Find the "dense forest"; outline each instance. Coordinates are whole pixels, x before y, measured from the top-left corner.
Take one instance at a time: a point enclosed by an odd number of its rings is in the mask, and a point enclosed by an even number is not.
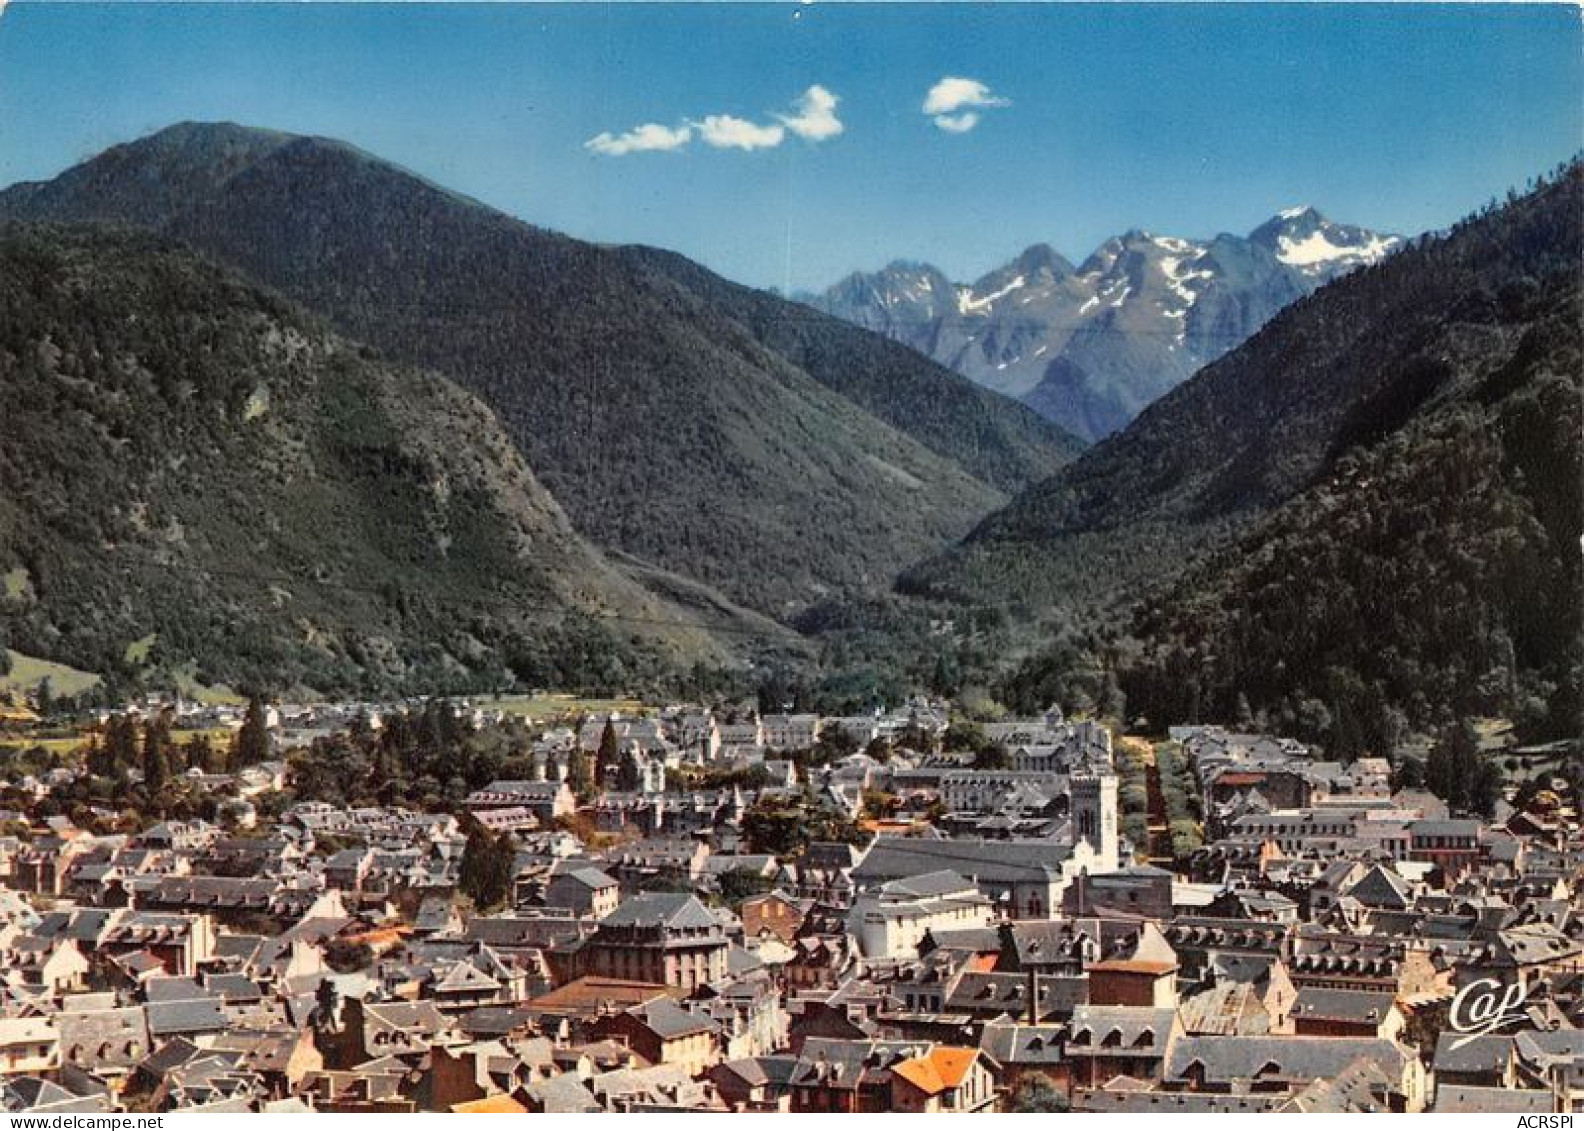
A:
[[[154,668],[199,682],[270,688],[443,690],[515,683],[621,690],[653,683],[678,658],[722,657],[708,632],[680,626],[673,607],[649,594],[581,540],[481,404],[439,377],[383,363],[266,292],[162,239],[101,229],[0,225],[0,532],[0,643],[126,681]]]
[[[148,669],[251,687],[455,691],[507,684],[757,698],[764,709],[864,710],[920,690],[955,697],[970,714],[1061,705],[1152,725],[1213,718],[1283,730],[1346,753],[1387,750],[1409,731],[1448,734],[1457,718],[1502,714],[1533,739],[1581,731],[1581,273],[1583,190],[1577,164],[1292,305],[1255,336],[1074,461],[1070,437],[896,345],[650,249],[597,247],[534,229],[335,142],[221,126],[182,126],[110,151],[50,182],[0,192],[0,215],[116,219],[169,231],[247,272],[218,267],[175,245],[114,230],[13,225],[0,240],[0,362],[9,408],[0,422],[0,643],[127,682]],[[937,553],[1009,493],[1033,483],[946,553]],[[321,313],[309,314],[246,279],[265,279]],[[352,327],[400,362],[338,335]]]

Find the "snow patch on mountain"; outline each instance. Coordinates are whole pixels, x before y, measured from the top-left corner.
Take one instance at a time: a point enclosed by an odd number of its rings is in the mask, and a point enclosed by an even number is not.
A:
[[[1026,285],[1026,278],[1020,274],[1004,287],[983,297],[975,297],[972,288],[964,287],[958,288],[958,308],[960,313],[966,315],[984,313],[994,306],[996,302]]]
[[[1073,431],[1094,440],[1123,425],[1151,401],[1246,339],[1283,307],[1346,272],[1376,262],[1402,243],[1398,238],[1331,221],[1307,205],[1285,209],[1245,236],[1222,234],[1205,241],[1133,230],[1105,241],[1076,269],[1047,244],[1034,244],[1010,262],[970,283],[951,282],[937,268],[907,260],[870,275],[853,275],[811,302],[832,313],[906,343],[995,391],[1023,399]]]
[[[1326,229],[1320,229],[1301,239],[1283,235],[1278,241],[1277,258],[1286,263],[1304,267],[1341,261],[1353,261],[1361,263],[1374,263],[1383,257],[1399,241],[1376,235],[1363,244],[1351,245],[1333,244]]]

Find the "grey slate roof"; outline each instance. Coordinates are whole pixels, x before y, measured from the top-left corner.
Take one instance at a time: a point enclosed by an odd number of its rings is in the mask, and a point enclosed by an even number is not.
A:
[[[1335,1077],[1361,1056],[1379,1065],[1391,1080],[1399,1079],[1409,1053],[1389,1040],[1324,1037],[1185,1037],[1173,1044],[1165,1071],[1168,1079],[1185,1079],[1191,1065],[1197,1063],[1203,1067],[1207,1081],[1247,1080],[1257,1077],[1302,1081]]]
[[[948,869],[974,880],[995,882],[1040,881],[1060,872],[1061,864],[1071,857],[1071,846],[1055,841],[1026,841],[916,838],[879,836],[853,872],[854,881],[868,883],[917,876]]]
[[[683,893],[642,893],[621,903],[617,909],[600,921],[601,927],[652,925],[662,924],[675,929],[713,927],[718,922],[701,901],[694,895]]]
[[[1379,1024],[1393,1007],[1395,995],[1389,992],[1374,992],[1305,987],[1299,990],[1292,1013],[1293,1019],[1345,1022],[1357,1024]]]
[[[995,1021],[985,1024],[981,1032],[979,1047],[1001,1066],[1057,1065],[1063,1062],[1063,1037],[1066,1027],[1058,1025],[1031,1025]]]
[[[1427,1110],[1433,1113],[1466,1113],[1475,1114],[1498,1113],[1552,1113],[1554,1098],[1550,1090],[1528,1090],[1453,1084],[1438,1084],[1434,1101]]]
[[[715,1032],[719,1026],[710,1019],[682,1008],[669,998],[660,998],[626,1011],[644,1022],[646,1026],[663,1040],[675,1039],[701,1032]]]
[[[147,1006],[150,1031],[155,1037],[224,1031],[229,1025],[219,998],[197,1000],[154,1002]]]

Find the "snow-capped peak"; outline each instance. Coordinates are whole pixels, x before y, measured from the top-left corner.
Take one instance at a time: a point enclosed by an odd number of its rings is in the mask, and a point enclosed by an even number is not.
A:
[[[1283,210],[1249,235],[1250,242],[1266,247],[1281,262],[1306,275],[1332,277],[1345,271],[1377,262],[1400,243],[1400,239],[1353,226],[1334,223],[1310,206]]]

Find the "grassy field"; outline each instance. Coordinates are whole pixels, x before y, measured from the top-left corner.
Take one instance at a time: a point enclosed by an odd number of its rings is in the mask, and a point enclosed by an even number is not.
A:
[[[510,715],[516,715],[536,721],[568,714],[606,714],[613,712],[632,714],[641,712],[644,706],[640,701],[620,699],[583,699],[569,695],[546,694],[534,696],[522,695],[496,697],[474,700],[484,710],[499,710]]]
[[[35,738],[23,735],[0,742],[0,746],[12,746],[25,749],[38,747],[56,755],[72,754],[86,745],[88,737],[85,733],[62,737]],[[172,741],[179,745],[198,735],[207,736],[211,742],[217,746],[228,745],[232,740],[234,732],[227,728],[198,730],[176,729],[171,732]]]
[[[158,638],[158,633],[151,633],[139,639],[128,644],[124,651],[124,661],[130,665],[140,665],[146,663],[149,655]]]
[[[24,567],[18,567],[0,575],[0,596],[13,599],[21,598],[27,593],[30,583],[29,571]]]
[[[171,673],[171,678],[182,697],[204,705],[240,705],[246,703],[247,699],[225,684],[207,685],[198,680],[195,665],[188,664]]]

